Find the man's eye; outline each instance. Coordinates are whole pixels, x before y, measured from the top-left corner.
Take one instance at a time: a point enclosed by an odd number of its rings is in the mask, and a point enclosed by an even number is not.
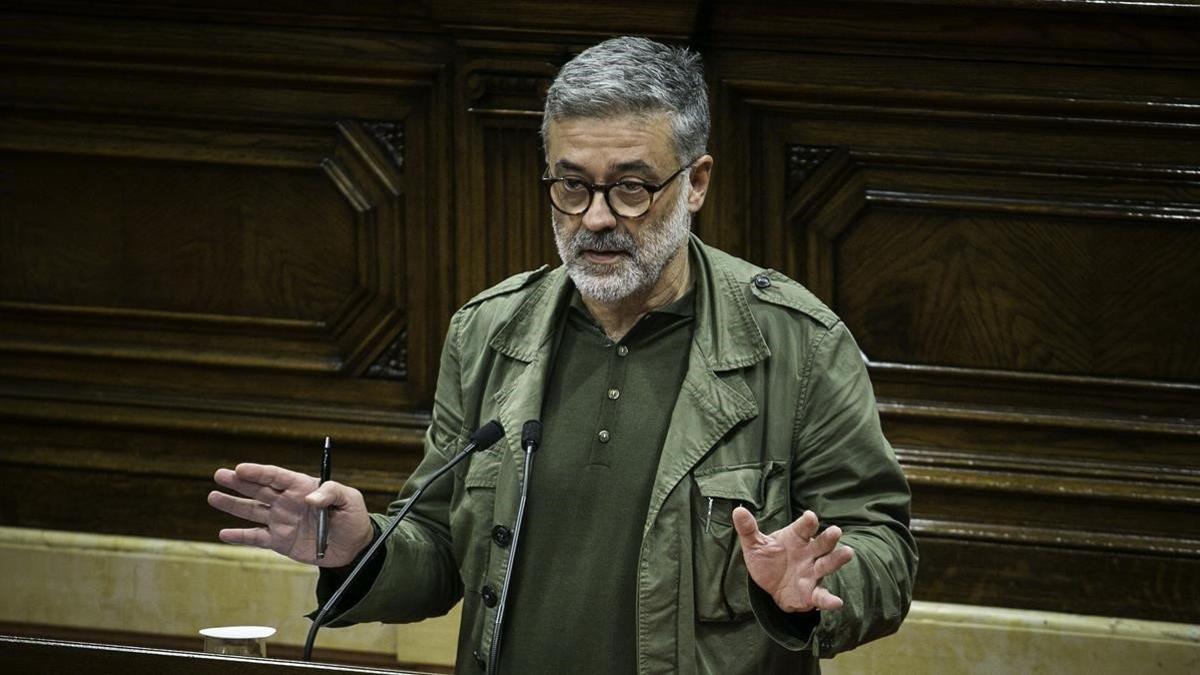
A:
[[[645,186],[644,183],[637,181],[619,181],[617,185],[616,189],[631,194],[643,190]]]
[[[582,191],[586,190],[586,183],[580,179],[576,178],[563,178],[561,184],[564,189],[571,191]]]

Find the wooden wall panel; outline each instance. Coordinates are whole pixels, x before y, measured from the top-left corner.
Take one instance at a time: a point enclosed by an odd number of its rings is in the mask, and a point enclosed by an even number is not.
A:
[[[545,170],[539,134],[542,100],[556,70],[551,53],[533,53],[520,60],[503,60],[486,45],[466,44],[459,68],[459,121],[461,125],[459,174],[462,199],[458,200],[458,213],[464,236],[457,241],[458,279],[459,292],[454,306],[461,305],[475,293],[519,271],[535,268],[557,260],[550,223],[550,205],[538,182]]]
[[[362,488],[379,508],[417,462],[445,324],[456,307],[492,282],[555,261],[538,131],[543,93],[562,62],[609,34],[642,33],[695,46],[705,55],[713,104],[715,183],[695,228],[707,241],[800,279],[844,317],[868,359],[885,427],[914,488],[914,526],[922,551],[918,598],[1200,622],[1200,351],[1200,163],[1200,13],[1184,4],[1025,0],[846,0],[808,3],[656,2],[496,4],[474,0],[332,5],[301,0],[230,3],[53,0],[3,13],[0,163],[0,468],[19,479],[0,495],[2,524],[206,539],[225,521],[202,503],[213,467],[248,458],[316,469],[319,438],[331,433],[339,449],[339,479]]]
[[[1067,603],[1081,611],[1188,620],[1200,596],[1200,532],[1192,515],[1200,501],[1200,477],[1196,472],[1200,401],[1197,322],[1184,318],[1200,308],[1200,197],[1195,180],[1200,130],[1191,114],[1200,92],[1192,70],[1108,67],[1097,73],[1058,63],[1058,51],[1043,63],[988,62],[796,53],[791,70],[781,72],[776,54],[746,50],[723,53],[710,63],[726,130],[723,140],[749,168],[751,189],[726,177],[716,190],[740,192],[734,205],[755,215],[748,221],[727,208],[725,218],[746,228],[728,237],[809,286],[846,320],[870,365],[885,426],[914,488],[914,528],[922,546],[920,597],[1053,609]],[[1125,610],[1098,591],[1108,584],[1123,586]],[[949,54],[960,48],[927,46]]]
[[[398,50],[386,34],[91,16],[74,16],[5,16],[4,134],[0,142],[5,198],[0,223],[0,459],[20,480],[4,501],[0,519],[7,524],[210,539],[222,520],[203,503],[215,466],[254,457],[315,471],[322,436],[333,435],[347,472],[381,508],[417,459],[446,313],[423,319],[431,289],[444,285],[445,274],[431,258],[449,211],[446,171],[431,153],[447,141],[445,84],[438,40],[415,37]],[[61,508],[66,493],[71,504],[96,504],[96,509]],[[152,503],[157,518],[135,518]],[[144,11],[108,5],[98,10]]]
[[[1196,324],[1178,321],[1174,309],[1200,296],[1200,281],[1195,262],[1200,259],[1200,233],[1174,222],[1093,221],[1075,214],[1017,213],[1028,204],[982,203],[954,209],[940,198],[916,210],[909,200],[898,199],[891,204],[873,204],[834,245],[835,295],[844,320],[854,326],[863,351],[882,361],[1093,376],[1194,381],[1200,374],[1200,353],[1186,346],[1200,338]]]

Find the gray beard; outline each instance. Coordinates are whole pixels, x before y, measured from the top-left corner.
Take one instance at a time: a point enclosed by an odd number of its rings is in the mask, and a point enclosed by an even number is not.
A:
[[[690,230],[691,215],[687,208],[688,191],[682,188],[672,211],[657,222],[647,223],[640,231],[640,241],[619,225],[614,229],[594,233],[581,226],[570,239],[566,239],[557,213],[551,216],[557,249],[570,277],[583,296],[604,303],[614,303],[653,287],[674,255],[686,244]],[[612,265],[594,265],[581,256],[584,250],[619,251],[629,254]]]

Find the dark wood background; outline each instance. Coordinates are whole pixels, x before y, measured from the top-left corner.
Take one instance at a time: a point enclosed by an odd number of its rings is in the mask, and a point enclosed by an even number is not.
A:
[[[266,1],[69,2],[3,3],[0,174],[0,524],[213,541],[226,520],[204,505],[214,468],[248,458],[316,471],[323,435],[335,437],[338,474],[382,508],[417,461],[446,321],[461,301],[509,274],[554,260],[536,131],[544,88],[563,61],[605,36],[635,32],[697,47],[706,57],[713,103],[716,183],[696,227],[705,240],[802,280],[848,322],[870,363],[886,428],[911,479],[922,559],[917,598],[1200,623],[1200,7],[1186,3],[981,0],[773,3],[698,2]]]

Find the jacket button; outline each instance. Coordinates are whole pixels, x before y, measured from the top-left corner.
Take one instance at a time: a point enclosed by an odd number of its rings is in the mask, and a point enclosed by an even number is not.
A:
[[[770,287],[772,284],[771,280],[764,274],[758,274],[753,278],[753,282],[756,287],[760,289],[764,289]]]
[[[498,597],[496,592],[489,584],[481,589],[481,595],[484,605],[489,608],[495,607],[498,601]]]
[[[478,650],[474,650],[473,655],[474,659],[477,666],[480,670],[485,671],[487,667],[487,663]]]
[[[496,525],[492,531],[492,538],[496,545],[502,547],[506,547],[511,543],[512,537],[512,533],[510,529],[502,525]]]
[[[598,439],[601,443],[606,443],[610,441],[611,435],[609,431],[605,430],[600,430],[597,435]]]

